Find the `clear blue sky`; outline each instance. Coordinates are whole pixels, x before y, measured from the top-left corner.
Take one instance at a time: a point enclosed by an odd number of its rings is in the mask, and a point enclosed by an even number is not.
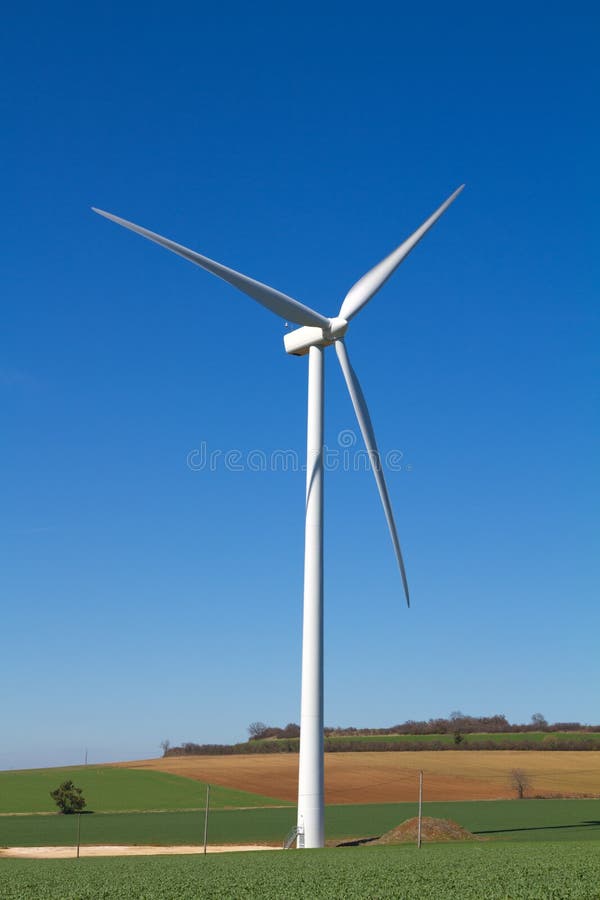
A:
[[[591,3],[486,5],[286,4],[55,4],[16,5],[5,12],[0,40],[2,246],[0,591],[1,767],[79,762],[87,745],[91,761],[157,754],[160,742],[240,740],[253,719],[282,724],[298,719],[304,494],[303,473],[192,471],[185,461],[193,449],[304,449],[306,363],[282,352],[283,323],[213,277],[91,213],[94,204],[145,225],[248,273],[331,315],[353,282],[412,231],[462,181],[465,192],[353,325],[347,342],[369,402],[382,451],[401,449],[405,466],[388,476],[414,603],[408,612],[371,474],[333,471],[326,484],[326,723],[376,726],[463,711],[598,722],[598,457],[598,12]],[[328,445],[356,422],[332,352],[328,352],[327,431]]]

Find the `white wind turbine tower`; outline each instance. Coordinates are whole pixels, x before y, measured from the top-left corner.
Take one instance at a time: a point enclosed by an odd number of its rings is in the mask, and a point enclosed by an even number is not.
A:
[[[333,344],[343,373],[371,463],[400,570],[406,599],[409,605],[409,590],[395,523],[370,415],[356,374],[350,362],[344,339],[349,323],[391,276],[398,266],[462,191],[464,185],[456,190],[411,236],[354,284],[344,299],[337,316],[329,318],[276,290],[155,233],[109,213],[94,208],[95,212],[137,233],[185,258],[229,283],[281,317],[302,326],[284,336],[285,352],[299,356],[308,355],[308,409],[304,587],[298,811],[298,847],[315,848],[324,846],[323,669],[323,469],[324,349]]]

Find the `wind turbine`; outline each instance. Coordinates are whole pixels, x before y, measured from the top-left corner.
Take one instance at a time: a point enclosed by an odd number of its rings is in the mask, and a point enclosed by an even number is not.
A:
[[[408,584],[397,532],[371,419],[359,381],[350,361],[344,340],[350,322],[391,276],[400,264],[462,191],[463,184],[406,240],[354,284],[345,297],[337,316],[329,318],[279,291],[140,226],[107,212],[94,208],[94,212],[141,235],[183,257],[234,286],[282,318],[301,326],[283,337],[286,353],[299,356],[308,355],[308,407],[304,587],[299,774],[297,831],[299,848],[324,847],[323,642],[323,429],[324,407],[324,349],[333,344],[344,376],[369,457],[390,533],[402,580],[406,601],[410,605]]]

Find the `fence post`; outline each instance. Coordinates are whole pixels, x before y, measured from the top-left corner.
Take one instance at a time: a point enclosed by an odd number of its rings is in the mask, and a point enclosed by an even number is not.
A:
[[[418,827],[417,846],[419,850],[421,848],[422,832],[422,800],[423,778],[423,772],[421,769],[419,772],[419,792],[418,815]]]
[[[204,834],[204,855],[206,855],[207,851],[208,822],[209,807],[210,795],[210,786],[211,785],[207,784],[206,794],[205,809]]]
[[[80,811],[77,815],[77,843],[76,858],[79,859],[80,857],[80,833],[81,815]]]

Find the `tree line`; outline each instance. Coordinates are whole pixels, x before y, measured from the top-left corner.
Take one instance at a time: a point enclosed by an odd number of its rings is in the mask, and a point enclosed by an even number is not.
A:
[[[598,741],[591,736],[600,732],[600,725],[587,725],[576,722],[561,722],[549,723],[541,713],[534,713],[530,722],[523,724],[512,723],[502,714],[490,716],[471,716],[455,710],[446,718],[432,718],[428,720],[408,720],[403,723],[384,728],[324,727],[324,748],[326,752],[365,751],[404,751],[461,749],[466,750],[598,750]],[[160,743],[164,756],[195,755],[229,755],[255,753],[298,753],[300,729],[298,723],[288,723],[285,727],[271,726],[257,720],[248,726],[248,741],[232,744],[203,744],[187,742],[173,748],[167,740]],[[402,743],[395,741],[376,740],[370,741],[369,737],[403,735],[418,736],[453,735],[453,742],[431,740]],[[485,737],[485,734],[522,734],[521,739],[503,743]],[[528,738],[528,734],[541,732],[546,735],[541,741]],[[555,737],[557,732],[570,733],[572,737]],[[481,735],[467,740],[465,735]]]
[[[437,740],[403,742],[361,739],[362,740],[324,738],[324,752],[398,752],[452,750],[468,751],[483,750],[505,751],[510,750],[526,750],[549,751],[557,750],[596,751],[600,748],[598,740],[590,737],[557,738],[551,735],[542,742],[528,738],[524,735],[522,739],[503,743],[492,739],[465,739],[459,742],[444,742]],[[294,739],[270,739],[263,741],[232,744],[200,744],[192,742],[186,742],[178,746],[170,747],[165,756],[200,755],[272,754],[291,753],[299,753],[299,738]]]
[[[446,718],[432,718],[428,720],[408,720],[403,723],[382,728],[325,727],[324,732],[326,737],[342,737],[396,734],[409,734],[413,735],[488,733],[574,732],[593,733],[600,733],[600,725],[584,725],[578,722],[563,722],[549,723],[541,713],[533,713],[530,723],[522,724],[510,723],[506,716],[499,714],[491,716],[471,716],[455,710]],[[292,738],[299,737],[300,729],[296,723],[291,723],[283,728],[267,725],[261,722],[253,722],[248,727],[249,741]]]

